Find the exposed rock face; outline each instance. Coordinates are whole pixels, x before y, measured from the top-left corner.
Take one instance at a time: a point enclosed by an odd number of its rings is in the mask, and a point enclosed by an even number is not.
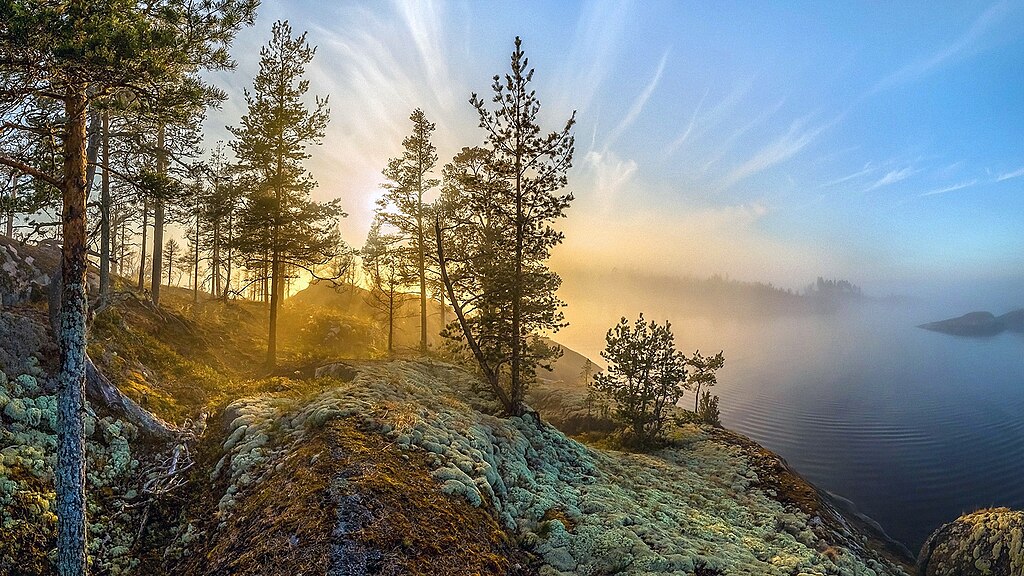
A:
[[[1015,576],[1024,573],[1024,512],[1002,508],[980,510],[963,516],[941,527],[931,535],[922,548],[917,565],[919,576],[942,576],[947,575],[970,576],[976,575],[999,576]]]
[[[49,282],[49,277],[46,272],[54,268],[45,269],[45,264],[53,264],[54,260],[50,258],[39,259],[40,248],[36,246],[21,245],[15,241],[0,236],[0,307],[13,305],[28,300],[34,296],[42,297]],[[54,254],[60,253],[53,250]]]

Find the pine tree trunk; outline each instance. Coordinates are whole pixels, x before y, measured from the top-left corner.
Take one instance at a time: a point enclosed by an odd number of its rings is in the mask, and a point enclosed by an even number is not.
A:
[[[521,379],[522,357],[521,334],[521,319],[523,240],[523,208],[522,203],[523,197],[521,171],[520,147],[517,141],[516,174],[515,192],[516,196],[515,247],[515,268],[513,280],[512,309],[511,361],[510,366],[511,373],[510,396],[513,415],[521,415],[523,407],[523,384]]]
[[[67,121],[64,145],[63,184],[62,301],[58,339],[61,352],[61,367],[57,403],[57,458],[55,478],[58,523],[57,546],[57,573],[61,576],[83,576],[86,572],[85,462],[84,419],[87,296],[86,291],[87,257],[86,208],[86,131],[87,98],[84,84],[74,87],[64,102]]]
[[[148,226],[149,204],[148,198],[144,199],[142,217],[142,236],[140,250],[140,261],[138,277],[138,289],[140,293],[146,288],[144,283],[147,252],[147,236]]]
[[[221,263],[220,254],[221,250],[220,233],[220,222],[218,218],[218,221],[214,223],[213,232],[212,264],[213,268],[213,296],[220,299],[222,290],[221,277]]]
[[[198,302],[199,287],[199,246],[200,224],[201,224],[198,205],[197,204],[195,217],[196,219],[195,240],[194,249],[194,274],[195,278],[193,288],[193,302],[194,304]]]
[[[278,255],[275,250],[271,267],[270,314],[267,359],[267,368],[274,369],[276,362],[276,343],[279,301],[280,265],[278,261]]]
[[[395,292],[392,284],[389,294],[388,307],[388,348],[387,348],[389,356],[393,353],[394,325]]]
[[[160,296],[160,287],[162,278],[162,257],[164,226],[165,222],[164,199],[157,197],[154,212],[153,253],[153,266],[151,278],[151,297],[153,304],[159,306]],[[161,123],[158,128],[157,137],[157,171],[160,176],[167,176],[167,160],[165,150],[165,126]]]
[[[18,173],[12,174],[10,182],[9,197],[10,204],[6,226],[6,236],[9,238],[13,238],[13,230],[16,212],[15,209],[15,203],[17,199],[17,195]]]
[[[102,118],[102,162],[100,214],[101,222],[101,235],[99,284],[100,298],[104,300],[109,297],[110,289],[110,275],[111,235],[110,214],[111,202],[110,198],[109,157],[109,113],[104,110]]]
[[[426,353],[427,349],[427,304],[425,264],[425,242],[424,225],[422,220],[423,208],[422,198],[423,194],[422,171],[422,163],[420,164],[417,213],[416,215],[418,239],[417,237],[418,263],[418,269],[420,296],[420,349],[421,353]]]
[[[229,297],[231,287],[232,265],[232,259],[233,255],[232,251],[233,233],[233,215],[228,215],[228,234],[227,243],[228,247],[227,256],[225,280],[223,297],[226,301]]]
[[[447,325],[447,314],[445,299],[445,294],[442,288],[440,295],[440,305],[441,309],[440,313],[441,321],[441,326],[443,330]]]

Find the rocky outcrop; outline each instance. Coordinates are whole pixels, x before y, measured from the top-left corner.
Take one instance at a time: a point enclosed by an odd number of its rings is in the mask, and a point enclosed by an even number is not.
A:
[[[1019,309],[997,317],[990,312],[984,311],[972,312],[959,317],[920,325],[919,327],[928,330],[959,336],[992,336],[1005,331],[1024,332],[1024,309]]]
[[[505,533],[527,557],[537,558],[526,572],[554,576],[618,574],[905,574],[902,564],[873,548],[869,537],[835,510],[826,516],[789,499],[756,449],[718,431],[693,425],[681,428],[670,447],[648,455],[601,450],[581,444],[533,416],[501,418],[490,415],[496,409],[470,374],[448,364],[410,361],[346,363],[321,372],[342,376],[313,381],[323,392],[295,397],[261,395],[234,401],[225,412],[220,456],[210,477],[222,488],[214,511],[217,521],[203,528],[205,540],[222,554],[232,549],[232,525],[241,530],[267,506],[310,522],[330,509],[337,527],[323,535],[324,550],[354,549],[369,562],[412,562],[417,546],[403,545],[397,557],[377,540],[361,540],[368,530],[339,529],[352,524],[375,527],[381,534],[403,531],[378,515],[420,497],[449,506],[447,514],[469,518],[474,510],[492,522],[486,534]],[[298,504],[283,489],[266,490],[282,473],[295,474],[293,460],[303,460],[331,485],[314,510],[289,510]],[[383,506],[366,504],[385,497],[371,487],[348,493],[342,488],[377,474],[402,495]],[[441,526],[449,533],[465,523],[426,516],[417,519],[412,535]],[[496,539],[463,532],[459,538],[493,554]],[[333,557],[327,559],[327,574],[363,574]],[[436,574],[506,573],[513,567],[502,559],[503,571],[446,569]],[[425,478],[433,487],[407,488],[414,478]],[[408,564],[388,568],[415,574]],[[211,552],[192,549],[204,559]],[[353,475],[351,466],[365,468]],[[288,541],[286,529],[278,537]]]
[[[966,576],[1017,576],[1024,573],[1024,512],[1002,508],[980,510],[963,516],[941,527],[932,534],[922,548],[917,565],[919,576],[945,576],[949,575]]]
[[[51,244],[43,245],[25,245],[0,235],[0,308],[35,299],[41,300],[45,298],[50,276],[59,261],[59,247]]]
[[[979,311],[969,313],[959,317],[920,325],[919,327],[927,330],[962,336],[985,336],[998,334],[1004,330],[1003,326],[991,312]]]
[[[1006,330],[1016,332],[1024,332],[1024,308],[1007,313],[999,317],[998,320],[1002,323]]]

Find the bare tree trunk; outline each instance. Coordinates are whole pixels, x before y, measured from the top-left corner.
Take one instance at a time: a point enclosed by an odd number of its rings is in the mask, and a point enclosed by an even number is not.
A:
[[[261,294],[262,302],[267,303],[269,302],[269,294],[270,290],[268,284],[270,276],[270,267],[267,263],[269,259],[269,255],[266,251],[264,255],[264,260],[261,266],[262,271],[261,288]]]
[[[521,165],[520,148],[517,142],[516,175],[515,269],[513,280],[512,307],[512,331],[510,371],[511,370],[510,394],[512,405],[511,412],[515,415],[522,415],[523,405],[522,358],[521,318],[522,314],[521,306],[523,269],[522,269],[524,233],[523,226],[523,197],[521,177]]]
[[[160,296],[160,288],[162,273],[162,257],[164,226],[165,222],[164,198],[156,198],[154,213],[153,256],[153,267],[151,279],[151,297],[153,304],[159,306]],[[167,176],[167,160],[165,151],[165,126],[161,123],[158,128],[157,137],[157,171],[160,176]]]
[[[233,233],[233,214],[229,214],[228,219],[228,231],[227,245],[228,245],[226,269],[225,282],[223,297],[226,301],[229,297],[231,287],[232,267],[232,261],[233,255],[232,251]]]
[[[110,289],[110,252],[111,236],[110,213],[111,204],[110,200],[109,155],[109,113],[104,111],[102,117],[102,161],[100,213],[101,221],[101,238],[99,284],[100,297],[103,301],[109,297]]]
[[[447,325],[447,309],[445,295],[442,288],[440,295],[440,304],[441,310],[440,314],[441,316],[441,328],[444,329]]]
[[[280,264],[278,261],[278,255],[275,249],[271,266],[270,316],[269,327],[267,359],[267,367],[272,369],[276,363],[276,345],[279,299],[279,295],[280,291],[279,286],[281,281],[280,274]]]
[[[213,268],[213,294],[214,298],[220,298],[222,295],[221,270],[221,228],[220,221],[214,222],[213,235],[212,264]]]
[[[394,313],[395,291],[393,283],[392,283],[389,289],[388,300],[388,346],[387,350],[389,355],[393,354],[394,325]]]
[[[421,167],[419,179],[417,215],[416,214],[417,226],[418,271],[420,295],[420,349],[421,353],[426,353],[427,349],[427,304],[425,262],[425,254],[426,250],[425,243],[424,225],[422,217],[423,213],[423,208],[422,197],[423,193],[422,172],[422,167]]]
[[[122,210],[120,219],[119,230],[118,261],[117,263],[118,271],[118,275],[124,278],[125,261],[127,253],[126,250],[126,230],[127,220],[122,205]]]
[[[174,250],[168,250],[167,257],[168,255],[167,273],[168,285],[171,285],[172,281],[172,272],[174,256]]]
[[[6,236],[9,238],[13,238],[13,230],[16,212],[15,207],[15,203],[17,199],[17,187],[19,179],[17,171],[13,171],[10,181],[10,193],[9,195],[10,205],[7,216],[8,216],[6,226]]]
[[[195,279],[193,285],[193,302],[194,304],[198,302],[199,285],[199,251],[200,219],[198,201],[197,199],[196,214],[195,212],[196,223],[194,249],[194,273]]]
[[[140,261],[138,277],[138,290],[142,292],[145,286],[144,282],[145,274],[147,251],[147,237],[148,225],[149,203],[148,198],[144,199],[142,217],[142,236],[140,250]]]
[[[61,352],[61,367],[57,403],[57,458],[55,478],[58,523],[57,546],[57,573],[61,576],[84,576],[86,570],[85,461],[84,422],[86,322],[88,304],[86,292],[87,256],[86,205],[87,162],[86,157],[86,121],[87,107],[86,86],[74,86],[64,102],[67,120],[63,164],[63,191],[62,301],[58,339]]]
[[[456,316],[467,342],[493,392],[502,404],[506,411],[512,413],[513,404],[510,397],[500,385],[498,374],[489,364],[480,347],[473,335],[461,306],[455,296],[453,285],[447,273],[445,253],[443,248],[442,231],[440,220],[436,220],[434,227],[440,274],[443,285],[447,292]]]

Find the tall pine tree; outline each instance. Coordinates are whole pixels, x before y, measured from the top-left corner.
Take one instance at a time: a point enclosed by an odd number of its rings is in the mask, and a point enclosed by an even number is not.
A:
[[[420,352],[427,352],[427,263],[430,240],[430,204],[424,199],[431,189],[437,186],[440,181],[429,177],[437,162],[436,150],[429,138],[436,125],[428,121],[423,111],[417,108],[409,115],[414,127],[412,133],[403,140],[404,151],[402,156],[391,159],[383,173],[387,181],[382,185],[386,192],[378,201],[378,213],[380,220],[394,229],[403,246],[399,252],[416,271],[420,299]]]
[[[239,126],[230,128],[235,138],[231,143],[242,169],[248,173],[249,193],[239,218],[235,246],[249,256],[249,262],[264,265],[270,280],[269,293],[270,302],[267,365],[272,368],[276,362],[278,313],[284,294],[284,277],[286,266],[301,268],[314,275],[342,251],[337,221],[344,215],[337,202],[314,203],[308,195],[317,184],[302,164],[309,156],[305,148],[322,140],[329,116],[326,98],[316,97],[313,109],[308,109],[303,99],[309,89],[309,81],[303,77],[305,69],[316,52],[306,41],[306,32],[294,37],[288,21],[277,21],[273,26],[273,33],[269,44],[261,49],[260,69],[255,79],[253,92],[244,92],[248,108]]]
[[[537,120],[541,105],[530,85],[534,75],[517,36],[508,75],[494,77],[492,102],[494,110],[474,93],[471,100],[487,136],[484,148],[465,148],[448,168],[444,202],[437,217],[435,232],[442,274],[465,340],[508,413],[522,414],[525,389],[535,377],[536,368],[560,352],[535,338],[539,333],[556,331],[565,324],[560,308],[565,304],[555,295],[562,279],[546,265],[551,249],[562,241],[564,235],[552,226],[569,206],[573,195],[559,193],[566,185],[574,149],[575,112],[559,130],[543,135]],[[449,275],[449,264],[458,273]],[[464,309],[471,302],[474,310]]]

